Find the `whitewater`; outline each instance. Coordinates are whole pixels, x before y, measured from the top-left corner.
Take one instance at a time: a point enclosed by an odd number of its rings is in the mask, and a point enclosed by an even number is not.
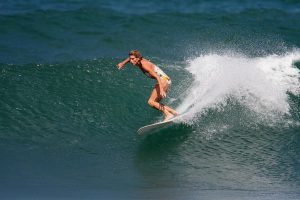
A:
[[[299,95],[300,89],[300,77],[299,70],[295,64],[300,61],[300,50],[294,50],[294,51],[281,55],[274,54],[261,57],[248,57],[244,55],[232,53],[216,54],[217,53],[204,54],[192,59],[188,60],[186,70],[192,75],[193,80],[188,89],[179,97],[182,101],[177,110],[181,113],[188,112],[188,116],[185,120],[186,123],[193,124],[195,120],[205,114],[208,109],[222,110],[230,103],[237,103],[248,109],[257,118],[274,122],[280,120],[284,116],[290,116],[290,106],[289,95]]]

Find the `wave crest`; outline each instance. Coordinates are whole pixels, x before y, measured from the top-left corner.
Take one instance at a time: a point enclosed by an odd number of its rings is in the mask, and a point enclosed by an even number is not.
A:
[[[253,112],[261,116],[269,117],[289,115],[290,106],[289,101],[289,93],[296,95],[300,94],[300,75],[299,70],[294,63],[300,61],[300,51],[296,50],[282,55],[270,55],[263,57],[259,57],[251,58],[244,55],[236,54],[212,54],[202,55],[189,61],[186,69],[193,75],[194,79],[182,102],[177,108],[180,113],[189,112],[189,121],[204,113],[207,109],[214,108],[219,109],[233,99],[234,101]]]

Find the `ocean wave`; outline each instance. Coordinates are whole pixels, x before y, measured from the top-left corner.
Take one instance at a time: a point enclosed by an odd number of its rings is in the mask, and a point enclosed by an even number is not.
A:
[[[244,55],[228,53],[229,54],[205,54],[189,61],[186,70],[190,72],[194,79],[190,87],[181,98],[182,102],[176,109],[182,113],[188,112],[188,116],[184,122],[192,124],[202,116],[203,117],[212,110],[216,113],[216,117],[222,115],[233,118],[244,116],[244,121],[249,121],[249,116],[252,116],[252,120],[258,120],[261,122],[278,123],[285,117],[290,116],[292,120],[293,118],[291,111],[295,105],[291,103],[290,95],[298,96],[300,92],[299,71],[295,64],[300,61],[300,54],[299,49],[282,55],[270,55],[262,57],[255,57],[251,58]],[[224,113],[232,111],[236,110],[230,115]],[[294,119],[296,124],[299,119]],[[290,124],[290,119],[285,122]]]

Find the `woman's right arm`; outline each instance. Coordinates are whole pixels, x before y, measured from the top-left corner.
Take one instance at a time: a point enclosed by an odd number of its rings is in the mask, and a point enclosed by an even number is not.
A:
[[[117,65],[118,69],[120,69],[124,68],[124,67],[130,60],[130,58],[128,58],[118,64]]]

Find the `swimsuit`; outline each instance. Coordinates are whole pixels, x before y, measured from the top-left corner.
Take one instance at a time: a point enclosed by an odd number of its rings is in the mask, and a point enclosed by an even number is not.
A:
[[[161,79],[166,80],[169,85],[171,85],[171,80],[160,68],[155,65],[154,66],[154,70],[156,73]],[[143,71],[145,75],[151,78],[154,78],[147,72],[145,72]]]

